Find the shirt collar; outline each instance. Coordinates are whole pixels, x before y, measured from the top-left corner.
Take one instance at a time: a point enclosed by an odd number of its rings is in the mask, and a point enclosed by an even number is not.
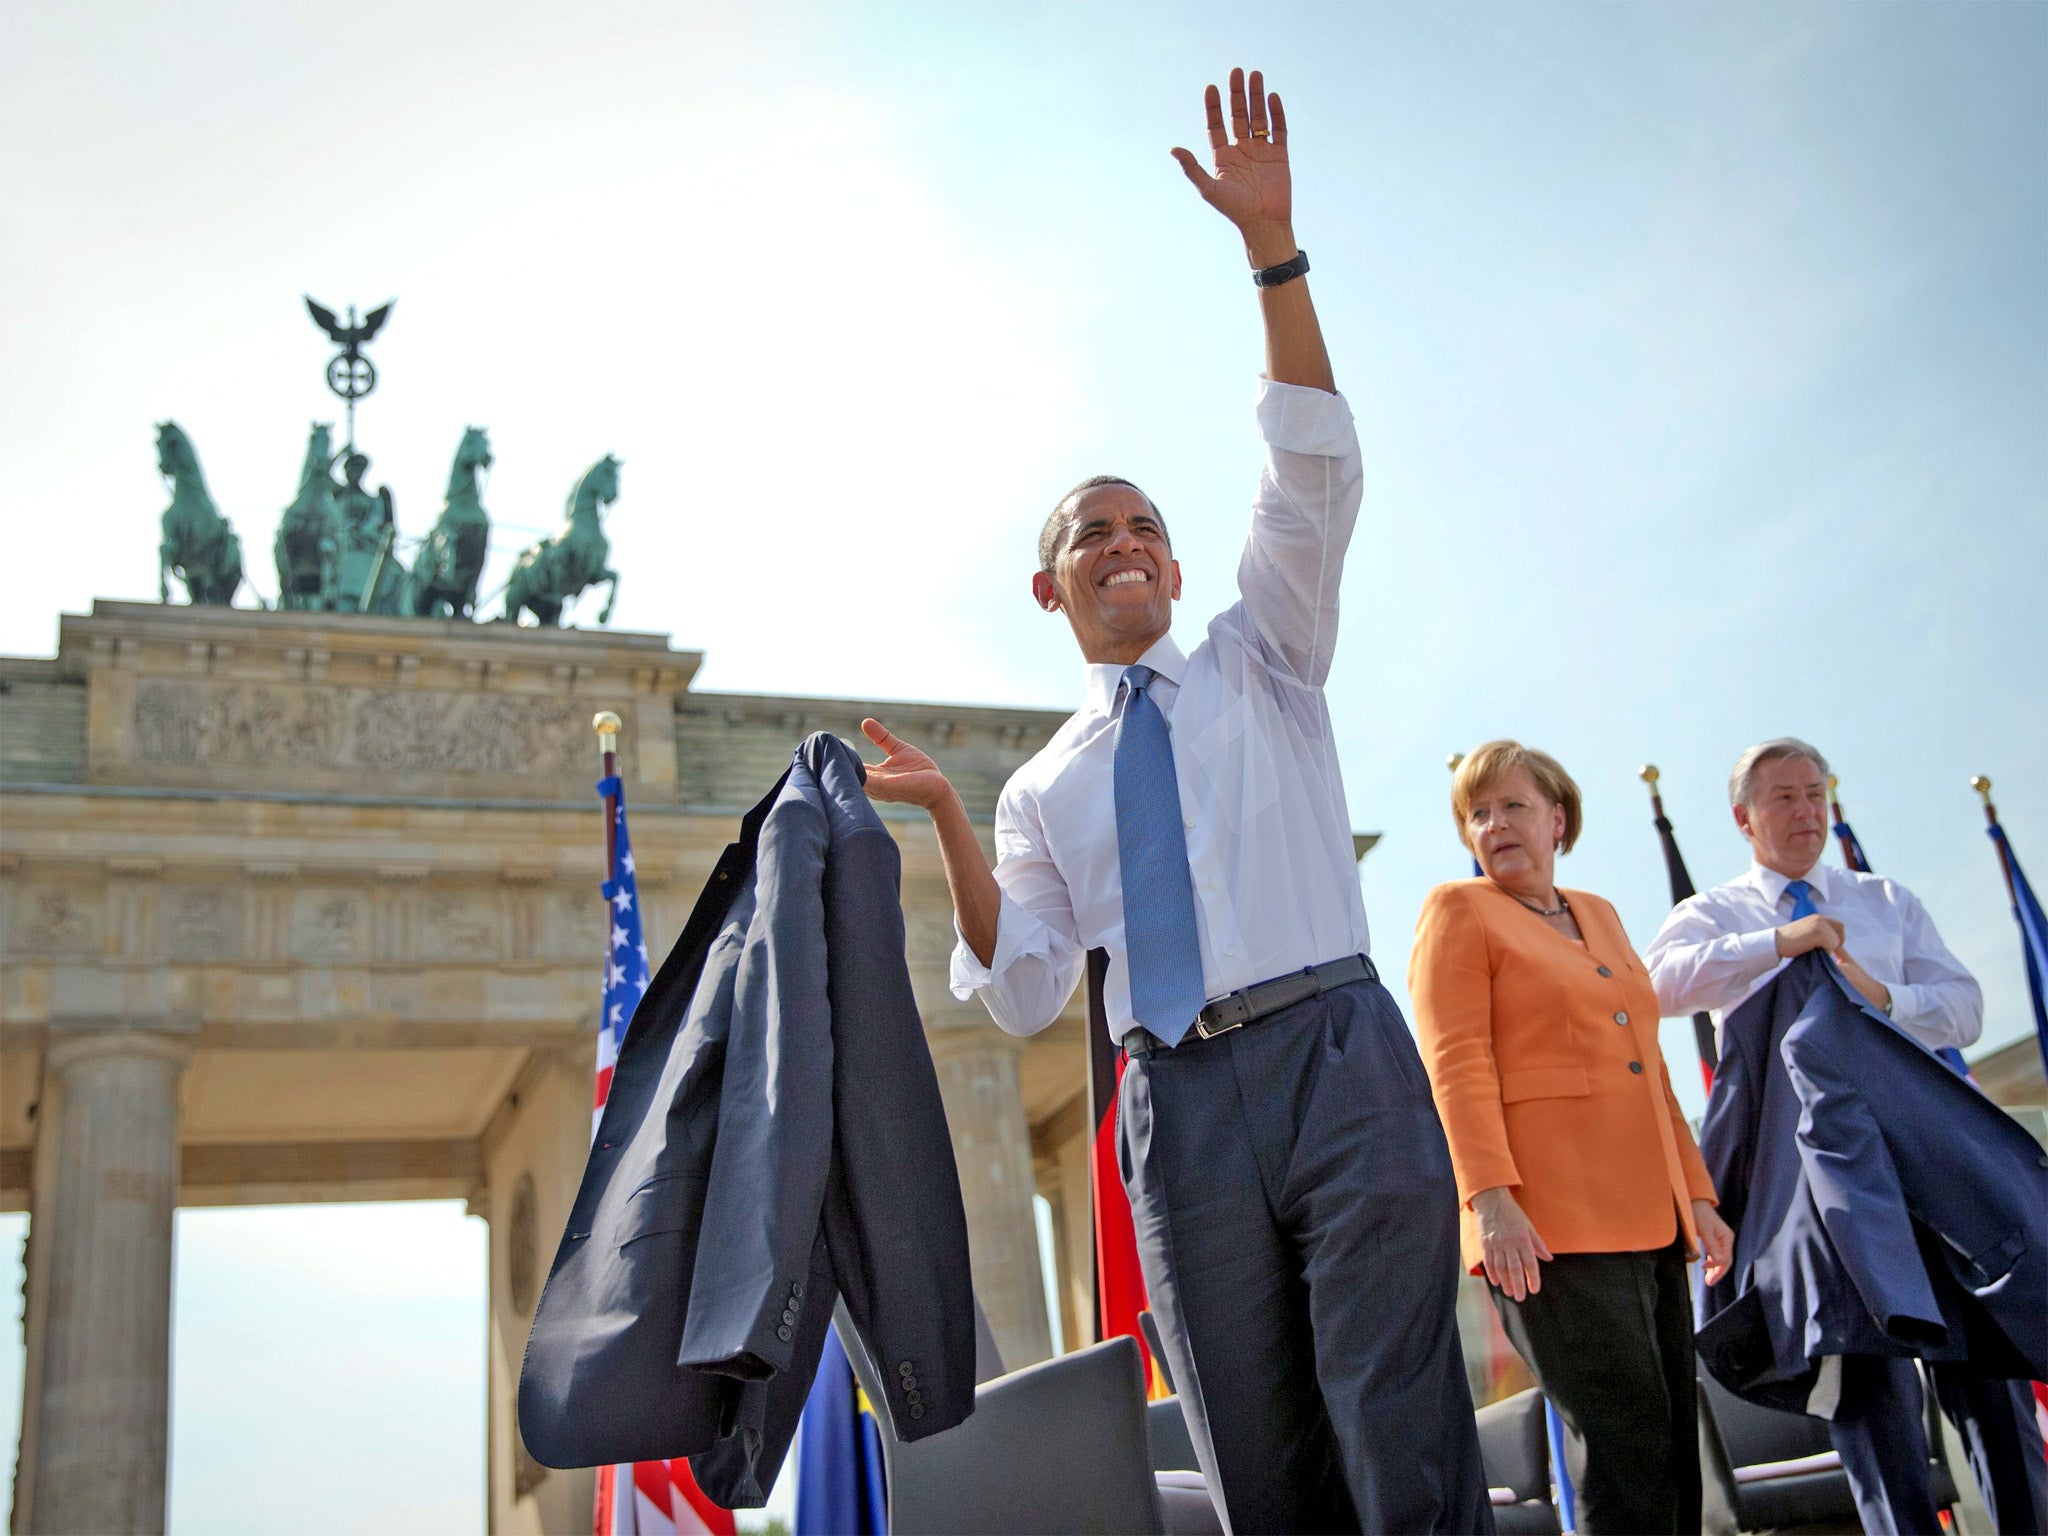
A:
[[[1096,663],[1085,666],[1087,704],[1092,710],[1105,716],[1113,714],[1126,666],[1112,663]],[[1156,640],[1139,659],[1139,663],[1145,665],[1177,688],[1181,683],[1187,664],[1185,656],[1169,633]]]
[[[1757,887],[1774,907],[1782,901],[1786,890],[1793,878],[1753,861],[1749,874],[1750,882]],[[1829,871],[1823,860],[1817,862],[1801,876],[1812,888],[1817,903],[1824,903],[1829,900]]]

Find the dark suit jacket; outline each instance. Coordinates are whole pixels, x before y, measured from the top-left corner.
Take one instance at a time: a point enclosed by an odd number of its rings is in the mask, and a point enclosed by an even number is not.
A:
[[[1869,1354],[1965,1363],[1987,1376],[2040,1378],[2048,1369],[2048,1158],[2017,1122],[1865,1003],[1826,956],[1800,956],[1724,1021],[1722,1055],[1699,1141],[1737,1242],[1731,1274],[1709,1290],[1698,1347],[1706,1367],[1731,1391],[1767,1406],[1803,1410],[1824,1355]]]
[[[728,1508],[760,1505],[785,1455],[840,1294],[890,1383],[888,1408],[900,1439],[913,1440],[954,1425],[973,1410],[975,1337],[965,1218],[947,1122],[905,963],[899,850],[864,794],[861,759],[837,738],[819,733],[804,742],[783,780],[747,815],[631,1022],[574,1207],[536,1313],[519,1384],[519,1425],[529,1451],[544,1464],[566,1467],[690,1456],[700,1486]]]

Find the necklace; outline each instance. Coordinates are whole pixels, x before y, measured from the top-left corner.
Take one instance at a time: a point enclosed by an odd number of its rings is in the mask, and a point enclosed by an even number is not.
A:
[[[1541,917],[1550,918],[1564,915],[1570,911],[1568,902],[1560,892],[1557,897],[1559,904],[1555,909],[1545,909],[1518,896],[1514,896],[1518,902]]]

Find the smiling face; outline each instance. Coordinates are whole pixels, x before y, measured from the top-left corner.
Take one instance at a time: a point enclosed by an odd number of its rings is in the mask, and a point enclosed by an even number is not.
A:
[[[1516,765],[1474,794],[1462,829],[1484,875],[1514,893],[1545,899],[1553,889],[1555,858],[1567,824],[1565,808],[1544,796],[1527,768]]]
[[[1172,603],[1180,596],[1180,576],[1162,520],[1143,493],[1128,485],[1101,485],[1080,492],[1066,504],[1067,519],[1050,575],[1042,570],[1033,577],[1033,596],[1047,612],[1064,612],[1087,661],[1129,665],[1170,629]]]
[[[1810,759],[1794,756],[1759,764],[1752,777],[1747,802],[1733,806],[1735,820],[1750,842],[1756,862],[1790,878],[1803,877],[1822,858],[1830,826],[1828,794],[1824,770]]]

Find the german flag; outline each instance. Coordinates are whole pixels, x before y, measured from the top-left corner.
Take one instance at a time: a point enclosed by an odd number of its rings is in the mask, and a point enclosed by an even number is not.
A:
[[[1094,1241],[1094,1268],[1098,1339],[1127,1334],[1136,1340],[1145,1364],[1149,1397],[1165,1396],[1164,1374],[1154,1361],[1138,1319],[1148,1303],[1138,1255],[1132,1211],[1121,1178],[1116,1140],[1118,1087],[1125,1062],[1109,1031],[1104,1001],[1104,980],[1109,962],[1106,950],[1090,950],[1087,966],[1087,1092],[1092,1133],[1090,1162]]]

